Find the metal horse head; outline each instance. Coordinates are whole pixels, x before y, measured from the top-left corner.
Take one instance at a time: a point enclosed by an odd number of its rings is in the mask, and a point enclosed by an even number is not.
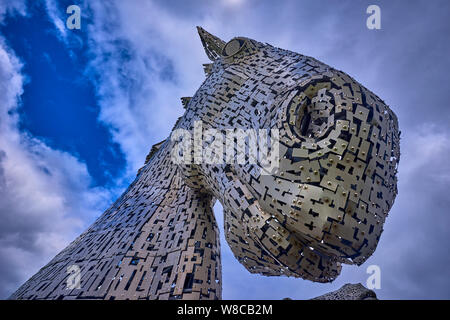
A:
[[[340,272],[340,263],[362,264],[374,251],[380,238],[385,220],[397,194],[396,175],[399,156],[399,134],[396,116],[383,101],[348,75],[312,58],[243,37],[234,38],[227,43],[199,28],[198,29],[206,54],[214,63],[204,65],[207,78],[192,98],[186,99],[186,112],[176,126],[194,132],[194,139],[214,130],[213,139],[200,139],[200,148],[183,154],[186,161],[178,164],[188,185],[219,199],[224,208],[226,238],[236,258],[251,272],[267,275],[288,275],[321,282],[332,281]],[[256,129],[266,129],[270,138],[278,143],[266,156],[277,162],[268,172],[261,157],[251,161],[249,154]],[[215,161],[195,161],[209,150],[216,155]],[[172,136],[175,150],[179,151],[181,141]],[[234,160],[226,153],[222,158],[220,151],[234,150]],[[202,131],[196,131],[196,123],[201,125]],[[247,159],[239,163],[236,159]]]

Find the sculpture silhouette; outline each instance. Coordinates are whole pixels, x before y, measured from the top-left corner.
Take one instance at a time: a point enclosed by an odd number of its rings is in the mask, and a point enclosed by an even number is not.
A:
[[[396,175],[399,158],[399,134],[396,116],[383,101],[346,74],[309,57],[238,36],[227,43],[198,27],[199,34],[207,55],[214,63],[204,65],[207,78],[192,98],[182,98],[186,111],[176,124],[170,138],[153,146],[135,180],[123,194],[97,221],[13,294],[11,299],[221,299],[221,267],[218,231],[212,208],[217,199],[224,207],[224,226],[226,239],[235,256],[251,272],[270,276],[287,275],[320,282],[332,282],[339,274],[342,263],[361,264],[374,252],[381,234],[383,225],[397,193]],[[241,140],[242,132],[252,133],[251,129],[267,130],[267,138],[278,143],[278,147],[270,146],[269,156],[278,162],[271,170],[261,163],[268,159],[250,159],[243,154],[253,147],[251,135]],[[231,148],[242,162],[211,152],[217,161],[202,158],[202,152]],[[194,140],[200,141],[200,152],[191,148],[180,132],[192,132]],[[204,139],[207,130],[229,134],[225,138]],[[75,287],[67,281],[81,280]]]

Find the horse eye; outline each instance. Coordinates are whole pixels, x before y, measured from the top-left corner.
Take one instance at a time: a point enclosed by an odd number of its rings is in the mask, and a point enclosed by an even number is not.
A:
[[[225,57],[230,57],[236,54],[243,48],[245,44],[245,40],[237,38],[230,40],[225,46],[223,49],[222,54]]]
[[[302,100],[298,97],[294,97],[291,103],[288,111],[290,125],[294,126],[294,131],[300,136],[304,138],[316,138],[324,135],[329,128],[329,120],[328,116],[330,112],[329,108],[331,105],[326,103],[326,101],[304,97]]]

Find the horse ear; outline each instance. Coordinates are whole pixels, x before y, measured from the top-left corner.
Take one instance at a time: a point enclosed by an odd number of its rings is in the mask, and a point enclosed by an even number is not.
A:
[[[217,37],[209,33],[202,28],[198,26],[197,25],[197,29],[202,43],[205,51],[208,57],[211,61],[214,61],[223,55],[222,54],[224,48],[226,44],[224,41]]]
[[[243,37],[237,37],[232,39],[227,43],[215,36],[209,33],[202,28],[197,25],[197,29],[199,34],[205,51],[209,59],[214,62],[221,57],[225,63],[229,63],[233,62],[236,58],[250,54],[258,50],[258,44],[256,41]],[[211,74],[212,64],[204,64],[205,73],[208,75]]]

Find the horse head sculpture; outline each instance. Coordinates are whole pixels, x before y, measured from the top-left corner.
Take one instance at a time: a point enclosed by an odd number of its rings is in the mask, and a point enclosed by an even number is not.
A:
[[[212,208],[216,199],[223,205],[225,237],[234,255],[250,272],[271,276],[287,275],[319,282],[330,282],[339,275],[342,263],[361,265],[374,252],[383,229],[383,225],[397,193],[396,175],[399,158],[399,134],[396,116],[381,99],[346,74],[312,58],[239,36],[226,43],[198,27],[203,46],[212,63],[203,65],[207,78],[193,96],[182,98],[185,112],[175,125],[169,138],[153,147],[136,179],[124,193],[95,223],[19,289],[11,298],[189,299],[221,299],[221,271],[218,232]],[[67,290],[67,268],[76,265],[81,276],[79,286]]]

